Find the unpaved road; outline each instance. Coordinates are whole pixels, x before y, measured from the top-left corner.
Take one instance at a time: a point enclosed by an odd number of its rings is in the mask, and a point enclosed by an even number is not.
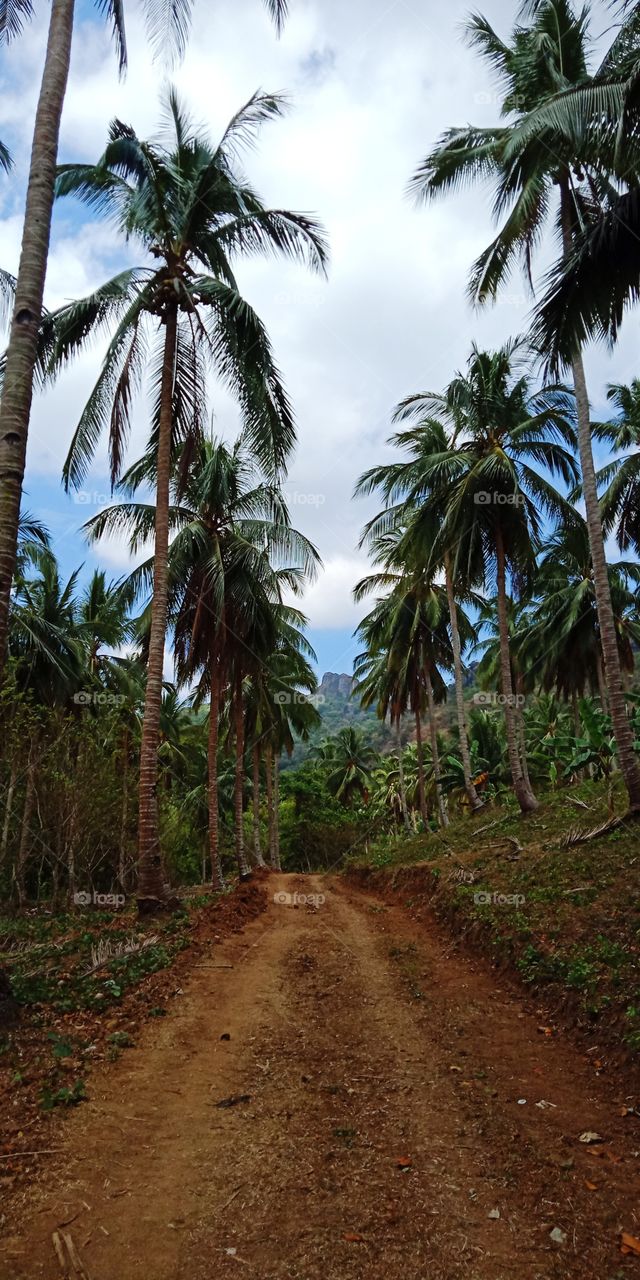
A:
[[[281,876],[267,881],[270,903],[265,913],[194,968],[170,1018],[146,1028],[136,1048],[89,1081],[90,1099],[61,1126],[62,1153],[51,1158],[29,1200],[14,1207],[4,1235],[0,1280],[51,1280],[62,1275],[50,1240],[56,1227],[70,1232],[91,1280],[212,1280],[217,1276],[266,1280],[441,1280],[611,1280],[640,1274],[640,1257],[620,1255],[619,1230],[640,1234],[640,1119],[622,1116],[623,1092],[596,1076],[590,1056],[539,1030],[535,1009],[526,1009],[481,963],[456,955],[449,936],[413,922],[402,912],[331,879]],[[273,892],[326,894],[319,908],[275,904]],[[577,1139],[585,1129],[603,1135],[599,1156]],[[250,1099],[222,1109],[215,1104],[234,1094]],[[555,1228],[563,1233],[562,1244],[550,1239]]]

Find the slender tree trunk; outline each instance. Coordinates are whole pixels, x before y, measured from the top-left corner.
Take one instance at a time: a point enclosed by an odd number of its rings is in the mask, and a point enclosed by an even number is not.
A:
[[[9,782],[7,791],[5,809],[2,832],[0,843],[0,869],[1,871],[7,857],[8,843],[10,830],[14,795],[17,782],[18,771],[17,758],[14,745],[14,753],[12,757]]]
[[[276,870],[276,851],[274,811],[273,779],[274,775],[273,770],[273,749],[269,744],[266,750],[266,778],[267,800],[268,824],[268,852],[269,864],[272,869]]]
[[[406,784],[403,759],[403,749],[400,719],[396,726],[396,736],[398,756],[399,786],[401,808],[404,826],[407,832],[411,833],[411,827],[408,810]]]
[[[508,753],[514,791],[522,813],[534,811],[540,806],[531,788],[526,782],[523,774],[517,737],[511,669],[506,587],[506,563],[502,533],[499,526],[496,532],[497,580],[497,601],[500,647],[501,685],[503,695]]]
[[[252,799],[253,811],[253,852],[256,866],[262,868],[266,865],[262,854],[261,843],[260,812],[260,746],[255,742],[252,752],[252,781],[253,795]]]
[[[240,672],[236,675],[233,712],[234,716],[236,761],[235,768],[235,832],[236,856],[240,880],[246,879],[251,875],[246,856],[244,844],[244,813],[243,809],[244,787],[244,712],[242,688],[242,676]]]
[[[523,778],[527,787],[532,790],[528,766],[524,720],[521,707],[518,703],[514,703],[514,717]]]
[[[218,757],[220,704],[221,690],[219,665],[216,656],[212,654],[210,677],[211,688],[208,745],[208,796],[209,818],[209,844],[212,886],[216,892],[223,892],[225,887],[221,864],[219,841]]]
[[[474,786],[469,743],[469,739],[464,696],[464,678],[461,655],[461,645],[457,614],[457,607],[450,561],[447,555],[444,563],[447,595],[450,620],[454,666],[455,694],[461,756],[465,789],[473,813],[484,806]]]
[[[19,906],[24,907],[26,900],[26,874],[31,844],[31,821],[35,805],[36,797],[35,777],[36,767],[32,746],[29,752],[26,775],[25,795],[20,837],[16,866],[16,886]]]
[[[640,763],[634,750],[632,729],[627,715],[621,666],[615,628],[602,525],[600,513],[592,445],[590,410],[582,352],[578,348],[573,355],[572,368],[578,423],[578,440],[583,492],[594,578],[594,587],[604,666],[605,682],[620,768],[628,794],[630,810],[640,813]],[[573,247],[571,201],[567,176],[561,181],[561,206],[564,255],[570,257]]]
[[[153,596],[151,607],[151,628],[140,755],[139,827],[138,844],[139,874],[139,909],[150,911],[167,901],[167,892],[159,836],[158,799],[158,757],[167,617],[169,526],[169,507],[173,413],[173,399],[178,318],[176,306],[169,306],[166,311],[157,465]]]
[[[606,715],[609,710],[607,692],[603,662],[601,653],[599,652],[596,658],[596,666],[598,689],[602,710]]]
[[[278,753],[274,751],[273,772],[273,798],[274,820],[274,864],[275,870],[279,872],[282,870],[280,856],[280,835],[279,812],[279,799],[280,781],[279,774],[280,766]]]
[[[433,772],[436,792],[437,808],[439,820],[441,827],[448,827],[449,821],[442,788],[442,779],[437,738],[437,729],[435,717],[435,707],[432,687],[429,674],[427,671],[426,680],[429,727]]]
[[[422,736],[422,728],[420,712],[418,709],[415,713],[418,779],[418,784],[419,806],[421,816],[426,829],[428,829],[428,814],[426,798],[423,745]]]
[[[571,695],[571,699],[575,736],[579,738],[582,734],[582,729],[577,692],[573,690]]]
[[[125,725],[123,734],[122,753],[122,801],[120,821],[120,831],[118,865],[118,884],[122,893],[126,893],[126,851],[129,804],[129,727]]]
[[[34,129],[20,259],[13,316],[6,360],[0,416],[0,675],[5,663],[11,586],[15,564],[18,527],[37,351],[49,248],[61,117],[69,72],[74,14],[74,0],[52,0],[47,48]]]

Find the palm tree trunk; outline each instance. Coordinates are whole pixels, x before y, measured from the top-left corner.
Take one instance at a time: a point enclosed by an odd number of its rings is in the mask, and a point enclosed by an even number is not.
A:
[[[252,800],[253,808],[253,852],[255,865],[263,869],[266,865],[262,854],[261,843],[260,814],[260,746],[255,742],[252,753],[252,760],[253,776],[252,780],[253,794]]]
[[[406,784],[403,759],[403,749],[400,719],[396,726],[396,736],[398,756],[399,785],[400,799],[404,826],[407,832],[411,833],[411,827],[408,810]]]
[[[0,416],[0,674],[5,663],[11,587],[15,563],[19,519],[37,350],[49,249],[61,117],[68,80],[74,19],[74,0],[52,0],[47,47],[34,130],[17,286],[9,343],[7,350]]]
[[[251,875],[246,856],[244,844],[244,813],[243,809],[244,787],[244,712],[242,686],[242,673],[238,672],[235,683],[234,704],[235,746],[236,753],[235,776],[235,832],[236,856],[240,880],[246,879]]]
[[[167,616],[169,525],[169,507],[173,413],[173,398],[178,318],[176,306],[169,306],[166,311],[157,464],[153,596],[151,607],[151,628],[140,755],[139,831],[138,842],[139,876],[139,910],[150,911],[166,901],[167,895],[159,837],[157,788],[158,780],[158,756]]]
[[[579,705],[577,692],[573,690],[571,695],[572,711],[573,715],[574,729],[576,737],[580,737],[582,733],[582,727],[581,723]]]
[[[601,651],[597,653],[596,662],[596,666],[598,689],[602,710],[605,714],[609,711],[604,669]]]
[[[20,838],[16,866],[15,878],[19,906],[24,907],[26,900],[26,873],[31,841],[31,821],[36,800],[35,777],[36,769],[32,746],[29,752],[26,775],[25,795]]]
[[[211,687],[208,744],[208,796],[209,818],[209,844],[212,884],[215,891],[222,892],[225,887],[221,864],[219,841],[218,761],[219,724],[221,688],[219,667],[216,656],[212,654],[210,678]]]
[[[626,709],[623,681],[615,628],[602,525],[600,513],[592,445],[590,409],[582,354],[579,349],[573,353],[572,368],[578,424],[578,440],[583,492],[594,578],[594,588],[604,665],[605,685],[621,771],[628,794],[630,811],[640,813],[640,764],[633,745],[633,736]],[[573,247],[571,200],[567,176],[561,182],[561,208],[564,256],[570,257]]]
[[[275,870],[279,872],[282,870],[280,856],[280,836],[279,813],[279,785],[280,781],[279,776],[280,763],[278,754],[274,752],[273,771],[273,798],[274,820],[274,864]]]
[[[118,884],[122,893],[126,893],[126,840],[129,806],[129,727],[125,725],[123,734],[122,757],[122,801],[120,821],[120,831],[118,865]]]
[[[508,753],[514,791],[522,813],[534,811],[539,807],[538,801],[523,775],[517,737],[511,667],[506,588],[506,563],[502,531],[498,525],[496,533],[497,583],[497,601],[500,647],[501,687],[504,700],[504,707]]]
[[[429,726],[433,772],[436,791],[437,807],[440,826],[445,827],[449,825],[449,820],[442,790],[442,779],[437,738],[437,729],[435,717],[435,707],[432,687],[430,677],[427,671],[426,680]]]
[[[6,797],[5,809],[2,832],[0,843],[0,871],[5,863],[7,854],[14,796],[18,775],[17,755],[15,753],[12,758],[9,782]]]
[[[516,703],[514,706],[514,715],[518,745],[520,757],[522,774],[527,787],[532,790],[528,766],[524,719],[520,705]]]
[[[428,829],[428,813],[426,800],[423,745],[422,740],[422,729],[420,711],[416,710],[415,714],[418,780],[419,807],[421,816],[426,829]]]
[[[273,781],[274,777],[273,764],[273,748],[268,744],[266,751],[266,777],[267,799],[268,825],[268,850],[269,864],[275,871],[276,847],[275,834]]]
[[[472,813],[481,809],[483,805],[474,785],[469,744],[469,740],[464,697],[464,679],[461,656],[461,646],[454,586],[449,557],[444,560],[446,587],[450,620],[452,647],[454,662],[455,693],[460,749],[465,789],[471,808]]]

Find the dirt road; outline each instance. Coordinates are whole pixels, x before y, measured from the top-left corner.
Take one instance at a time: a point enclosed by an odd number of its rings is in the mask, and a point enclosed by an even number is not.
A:
[[[52,1246],[52,1231],[69,1232],[91,1280],[212,1280],[213,1276],[276,1280],[415,1280],[611,1280],[640,1274],[640,1257],[620,1254],[620,1230],[640,1236],[638,1185],[640,1119],[621,1115],[625,1098],[595,1074],[592,1058],[540,1030],[535,1009],[527,1009],[481,964],[456,955],[449,936],[415,924],[402,912],[333,880],[281,876],[268,881],[269,909],[193,969],[170,1018],[147,1027],[137,1046],[107,1071],[90,1077],[89,1100],[62,1127],[61,1147],[28,1202],[6,1228],[0,1280],[51,1280],[62,1274]],[[275,903],[273,893],[325,895],[321,905]],[[606,1141],[590,1145],[578,1141],[587,1129]],[[243,1095],[247,1099],[221,1108],[217,1103]]]

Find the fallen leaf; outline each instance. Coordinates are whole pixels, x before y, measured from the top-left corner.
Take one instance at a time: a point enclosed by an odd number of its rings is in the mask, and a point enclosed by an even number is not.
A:
[[[602,1143],[605,1140],[598,1133],[591,1131],[584,1131],[579,1137],[579,1141],[584,1144]]]
[[[400,1169],[404,1170],[412,1167],[413,1162],[411,1157],[399,1157],[396,1162],[396,1166]]]
[[[594,1183],[586,1179],[585,1183],[586,1190],[593,1191],[597,1190],[597,1184]]]
[[[640,1255],[640,1240],[626,1232],[621,1232],[621,1251],[626,1254],[631,1254]]]
[[[552,1036],[554,1030],[550,1027],[544,1026],[538,1026],[538,1032],[548,1037]]]
[[[354,1232],[343,1233],[343,1240],[347,1242],[364,1242],[364,1238],[361,1234]]]

